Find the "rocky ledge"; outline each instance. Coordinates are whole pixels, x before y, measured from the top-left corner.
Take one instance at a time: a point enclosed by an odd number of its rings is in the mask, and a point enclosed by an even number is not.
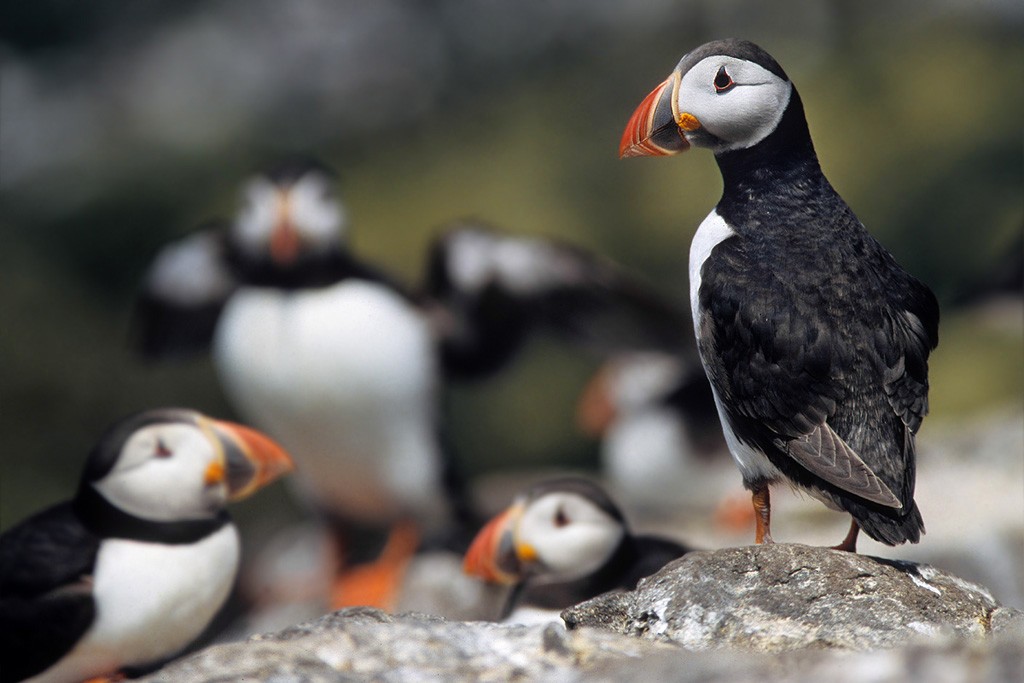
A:
[[[987,590],[932,567],[798,545],[783,544],[692,553],[641,583],[636,591],[602,596],[564,611],[566,626],[506,626],[481,622],[458,622],[418,614],[390,615],[373,609],[346,609],[274,634],[253,636],[245,642],[216,645],[171,664],[149,677],[148,681],[273,681],[277,683],[364,680],[402,681],[575,680],[637,681],[664,678],[681,681],[813,680],[870,681],[1024,680],[1024,612],[999,606]]]
[[[920,636],[982,637],[991,633],[998,606],[988,590],[930,566],[794,544],[779,544],[690,553],[641,583],[636,591],[604,595],[567,610],[562,615],[568,627],[597,626],[654,640],[668,640],[693,650],[733,647],[751,651],[774,652],[805,648],[868,650],[896,647]]]

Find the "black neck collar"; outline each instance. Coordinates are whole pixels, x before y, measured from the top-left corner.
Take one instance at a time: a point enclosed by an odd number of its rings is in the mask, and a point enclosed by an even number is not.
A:
[[[90,485],[86,484],[81,487],[73,503],[74,511],[87,529],[100,538],[119,538],[147,542],[169,544],[189,544],[203,539],[230,523],[230,518],[226,510],[222,510],[214,517],[206,519],[165,522],[142,519],[125,512],[112,504]]]
[[[723,152],[715,156],[723,178],[723,201],[740,200],[778,190],[782,186],[792,186],[821,177],[820,167],[811,139],[801,99],[794,87],[789,103],[776,129],[763,140],[750,148]]]
[[[226,257],[230,265],[241,281],[247,285],[291,290],[323,288],[349,278],[365,277],[364,268],[347,251],[338,249],[318,254],[303,254],[291,268],[283,269],[272,262],[268,256],[255,257],[241,251],[229,244]]]

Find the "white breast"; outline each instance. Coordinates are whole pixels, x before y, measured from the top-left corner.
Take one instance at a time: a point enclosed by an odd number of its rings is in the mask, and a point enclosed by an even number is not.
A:
[[[710,256],[715,247],[736,233],[716,211],[712,211],[699,226],[691,244],[689,259],[690,299],[695,335],[700,350],[700,322],[702,314],[699,304],[699,293],[701,285],[701,273],[704,263]],[[725,438],[731,454],[739,467],[745,480],[767,479],[772,480],[781,478],[781,474],[762,452],[743,443],[738,439],[727,418],[717,391],[712,384],[713,394]],[[701,349],[701,359],[706,372],[708,364]]]
[[[73,650],[56,664],[30,681],[52,683],[78,681],[129,666],[147,664],[174,655],[200,635],[226,600],[236,575],[240,556],[240,546],[236,528],[230,524],[195,544],[168,545],[117,539],[103,541],[93,577],[97,611],[96,620]]]
[[[640,501],[649,505],[679,500],[680,491],[693,476],[692,448],[684,426],[678,416],[667,408],[653,407],[644,411],[627,415],[615,422],[602,443],[602,463],[605,474],[618,494],[631,502]]]
[[[695,333],[699,340],[699,291],[701,283],[701,269],[714,248],[719,244],[736,233],[716,211],[712,211],[701,223],[692,240],[690,249],[689,260],[690,301]]]
[[[229,301],[213,342],[215,362],[228,396],[244,416],[279,439],[297,461],[298,470],[319,500],[345,515],[374,519],[435,507],[439,475],[434,398],[437,381],[433,342],[425,319],[416,308],[385,286],[353,279],[321,290],[289,292],[266,288],[244,288]]]

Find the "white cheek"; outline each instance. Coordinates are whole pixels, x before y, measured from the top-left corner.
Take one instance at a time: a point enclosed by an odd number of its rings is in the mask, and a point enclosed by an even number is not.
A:
[[[323,188],[315,183],[295,185],[290,195],[290,209],[292,218],[307,245],[314,247],[326,247],[335,243],[343,231],[345,216],[340,203],[324,193]]]
[[[640,353],[626,357],[618,369],[618,374],[613,382],[614,404],[624,411],[636,410],[644,407],[671,390],[680,377],[681,369],[679,361],[675,357],[654,353]]]
[[[204,480],[207,469],[216,457],[206,439],[192,428],[165,428],[160,433],[161,441],[175,454],[168,458],[158,458],[153,455],[156,440],[144,435],[129,443],[118,465],[112,472],[93,484],[101,495],[119,508],[138,517],[163,521],[204,518],[213,515],[226,501],[226,488],[223,483],[209,486]]]
[[[604,525],[575,522],[552,533],[548,543],[538,543],[536,548],[552,581],[566,581],[586,576],[601,567],[610,557],[621,540],[622,532],[621,528]]]
[[[246,190],[246,196],[233,228],[237,242],[243,248],[250,251],[257,251],[267,244],[276,219],[278,202],[276,193],[270,185],[265,183],[255,183]]]
[[[448,254],[447,263],[449,276],[458,290],[470,293],[477,293],[487,285],[493,277],[494,265],[492,255],[494,245],[492,240],[468,232],[456,236]]]
[[[713,122],[708,124],[707,130],[721,139],[731,142],[742,142],[744,146],[752,146],[762,140],[775,129],[788,102],[790,88],[778,88],[775,83],[756,86],[741,86],[720,98],[728,105],[727,116],[719,118],[710,117]]]
[[[698,63],[685,74],[680,84],[678,96],[678,111],[690,113],[699,120],[704,130],[724,142],[715,151],[725,151],[753,146],[769,135],[777,126],[788,104],[792,89],[791,84],[758,65],[741,60],[712,57]],[[716,93],[713,83],[720,66],[725,67],[737,85],[724,93]]]

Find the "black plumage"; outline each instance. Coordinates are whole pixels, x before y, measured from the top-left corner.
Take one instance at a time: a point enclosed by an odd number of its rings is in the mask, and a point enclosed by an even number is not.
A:
[[[716,210],[737,234],[716,247],[702,269],[700,346],[707,370],[738,438],[762,451],[795,484],[814,489],[851,514],[868,536],[889,544],[918,541],[924,524],[914,500],[915,458],[913,438],[927,409],[927,355],[937,345],[938,305],[930,290],[899,267],[892,256],[871,236],[823,175],[812,147],[799,97],[795,90],[778,129],[753,148],[718,154],[725,190]],[[828,445],[834,435],[842,441]]]
[[[623,136],[623,154],[674,154],[692,144],[712,148],[723,178],[723,193],[704,234],[705,260],[691,264],[691,275],[699,276],[694,323],[702,360],[720,403],[725,430],[734,436],[733,450],[759,513],[759,541],[768,524],[767,486],[779,477],[757,459],[766,458],[785,479],[821,497],[829,505],[847,511],[872,538],[890,544],[918,541],[925,525],[913,497],[916,465],[914,437],[928,408],[927,358],[938,342],[939,307],[930,289],[905,271],[868,232],[823,175],[813,147],[800,97],[777,62],[761,48],[746,41],[710,42],[684,57],[671,77],[644,102]],[[670,120],[678,124],[682,141],[653,139],[641,113],[671,102]],[[853,549],[856,526],[842,547]],[[649,128],[664,125],[656,110]],[[747,89],[733,101],[730,92]],[[731,102],[747,109],[731,110]]]
[[[89,585],[101,538],[86,528],[75,514],[71,502],[48,509],[23,521],[0,536],[0,632],[3,636],[0,640],[0,680],[4,683],[19,681],[41,672],[68,652],[92,624],[97,610]]]
[[[499,619],[505,619],[519,607],[528,607],[552,610],[560,610],[612,591],[635,589],[640,580],[657,572],[671,562],[690,552],[692,548],[669,539],[653,536],[627,533],[608,561],[594,573],[573,581],[549,584],[539,584],[527,581],[511,593],[503,606]]]

